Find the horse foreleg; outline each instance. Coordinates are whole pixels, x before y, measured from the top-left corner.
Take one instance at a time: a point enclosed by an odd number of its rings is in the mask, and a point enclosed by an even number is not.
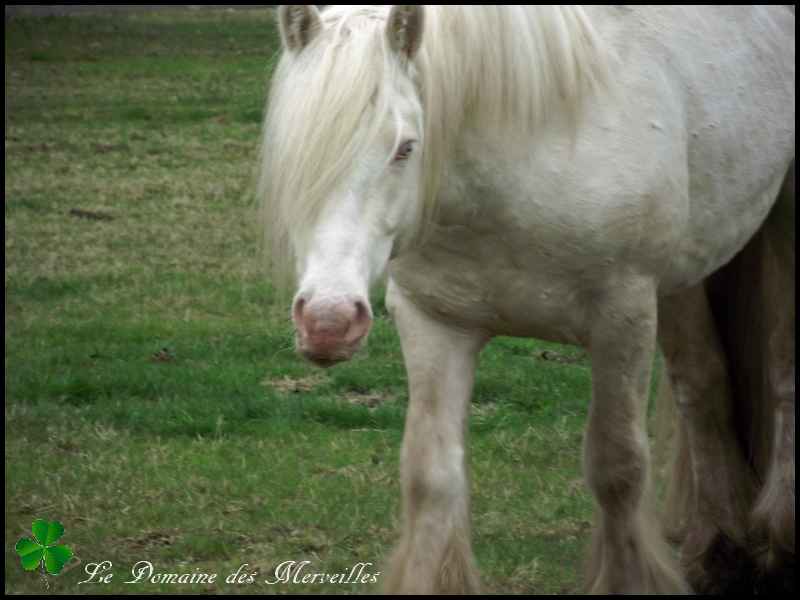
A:
[[[657,314],[655,286],[650,280],[626,277],[604,293],[595,308],[590,342],[593,394],[584,446],[584,469],[587,482],[598,504],[599,509],[589,566],[588,581],[590,593],[676,593],[686,591],[686,586],[655,521],[647,513],[646,490],[649,479],[649,446],[644,423],[652,365],[656,342]]]
[[[390,282],[387,303],[399,332],[409,380],[409,400],[401,456],[402,514],[402,538],[393,556],[385,586],[388,593],[476,593],[480,587],[470,544],[469,490],[465,446],[466,418],[473,385],[477,357],[486,337],[446,326],[423,313]]]
[[[742,568],[742,561],[749,562],[744,548],[747,544],[747,516],[753,501],[753,486],[752,475],[736,437],[726,359],[713,319],[704,287],[700,285],[672,296],[661,298],[659,304],[659,337],[687,445],[692,494],[682,547],[682,558],[690,583],[699,592],[722,591],[749,577],[751,570]]]

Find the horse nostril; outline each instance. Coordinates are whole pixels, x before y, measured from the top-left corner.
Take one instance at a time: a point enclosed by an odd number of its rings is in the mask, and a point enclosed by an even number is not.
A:
[[[303,322],[303,312],[306,302],[305,297],[301,297],[296,300],[293,308],[292,315],[294,321],[296,326],[300,326]]]
[[[350,323],[346,337],[348,343],[353,343],[358,341],[366,335],[370,328],[372,319],[368,305],[362,301],[358,300],[354,302],[355,312],[352,322]]]
[[[357,322],[361,322],[366,319],[370,318],[369,314],[369,310],[363,301],[357,300],[355,302],[356,312],[354,320]]]

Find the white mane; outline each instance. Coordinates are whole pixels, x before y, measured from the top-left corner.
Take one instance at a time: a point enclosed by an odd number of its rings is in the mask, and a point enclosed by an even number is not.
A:
[[[424,110],[423,183],[419,232],[434,218],[440,175],[458,133],[467,124],[532,133],[546,116],[557,111],[576,113],[584,96],[608,80],[607,53],[581,7],[489,6],[427,6],[422,46],[413,63]],[[273,266],[279,269],[294,269],[286,232],[301,236],[308,232],[331,190],[347,175],[349,169],[392,109],[390,93],[383,93],[402,67],[388,47],[384,33],[389,7],[333,6],[322,12],[324,30],[298,54],[284,53],[274,74],[264,128],[258,193]],[[361,129],[366,114],[374,126]]]

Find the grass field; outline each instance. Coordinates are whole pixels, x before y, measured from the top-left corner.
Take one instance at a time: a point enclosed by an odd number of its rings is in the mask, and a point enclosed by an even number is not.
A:
[[[367,593],[379,586],[324,583],[267,585],[263,582],[283,560],[310,560],[312,572],[338,573],[367,561],[377,573],[396,538],[399,507],[398,459],[407,395],[399,343],[379,297],[375,298],[376,322],[367,350],[355,360],[323,373],[295,357],[287,307],[271,308],[269,286],[260,267],[251,191],[264,97],[278,38],[270,11],[204,12],[15,20],[6,23],[5,244],[5,453],[5,593],[223,592],[228,593]],[[589,364],[581,350],[505,337],[492,342],[482,356],[470,422],[474,546],[487,592],[572,593],[580,591],[580,568],[591,520],[591,501],[580,480],[580,444],[590,390]],[[60,520],[76,557],[57,578],[23,571],[13,547],[37,518]],[[218,573],[217,582],[200,584],[128,583],[134,562],[149,560],[157,573]],[[113,562],[111,582],[81,584],[88,563]],[[223,579],[243,564],[260,575],[253,584],[228,584]]]

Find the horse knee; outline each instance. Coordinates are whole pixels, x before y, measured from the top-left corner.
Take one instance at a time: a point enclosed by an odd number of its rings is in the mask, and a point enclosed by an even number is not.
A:
[[[593,441],[587,440],[585,449],[584,466],[586,480],[594,496],[606,515],[612,517],[616,516],[625,517],[634,513],[640,502],[643,495],[647,478],[648,458],[648,450],[646,442],[633,436],[624,440],[613,440],[609,438]]]
[[[421,460],[417,457],[405,456],[403,466],[405,487],[409,504],[413,508],[420,508],[434,506],[442,506],[453,507],[465,501],[467,484],[462,450],[453,448],[447,452],[443,452],[434,460]]]

